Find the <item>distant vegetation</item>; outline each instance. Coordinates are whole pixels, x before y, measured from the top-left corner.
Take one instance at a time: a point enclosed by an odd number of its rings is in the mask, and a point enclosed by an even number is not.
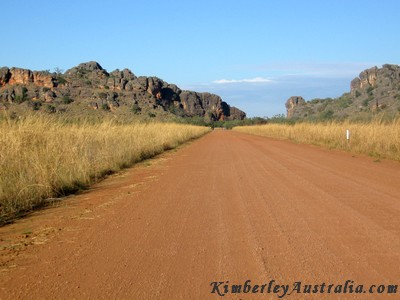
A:
[[[185,117],[183,118],[175,118],[173,121],[177,123],[192,124],[190,125],[204,126],[214,128],[220,128],[231,129],[237,126],[245,126],[265,124],[273,119],[260,118],[260,117],[246,118],[242,120],[238,120],[216,121],[207,121],[203,119],[205,118],[199,117]],[[282,115],[283,120],[287,119]]]
[[[23,212],[44,204],[48,198],[61,196],[88,186],[105,175],[175,147],[184,142],[202,135],[208,132],[211,128],[179,124],[150,122],[144,123],[121,123],[111,120],[98,121],[94,119],[67,119],[48,116],[44,117],[39,115],[21,118],[3,117],[0,121],[0,224],[5,222]]]

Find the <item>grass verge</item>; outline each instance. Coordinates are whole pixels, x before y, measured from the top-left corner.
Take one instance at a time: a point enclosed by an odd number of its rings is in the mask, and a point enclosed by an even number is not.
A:
[[[332,149],[339,149],[349,151],[356,153],[369,155],[375,157],[400,161],[400,118],[392,122],[386,123],[376,121],[369,123],[334,122],[324,123],[297,123],[293,125],[285,124],[271,124],[256,126],[248,126],[236,127],[232,130],[263,136],[281,139],[288,139],[300,143],[312,144],[326,147]],[[350,130],[350,141],[346,140],[346,130]]]
[[[82,122],[75,124],[56,119],[33,116],[18,120],[7,119],[0,121],[0,225],[24,212],[29,211],[45,203],[46,199],[67,194],[89,186],[106,175],[132,165],[136,162],[149,158],[208,132],[209,128],[196,126],[168,123],[152,123],[118,124],[112,121],[106,121],[95,124]]]

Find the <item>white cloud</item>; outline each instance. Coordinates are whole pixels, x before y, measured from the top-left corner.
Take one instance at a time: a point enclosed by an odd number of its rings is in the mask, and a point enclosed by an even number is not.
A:
[[[265,78],[261,77],[254,77],[256,78],[248,79],[238,79],[240,80],[232,79],[230,80],[226,79],[216,80],[212,82],[218,84],[222,84],[241,83],[269,83],[273,81],[270,79]]]
[[[356,77],[359,73],[365,69],[370,68],[376,65],[379,66],[379,64],[368,62],[342,62],[338,63],[330,62],[280,62],[274,63],[255,65],[251,65],[243,66],[244,70],[248,71],[267,72],[270,77],[278,77],[295,75],[300,76],[337,77],[335,78],[346,77]]]

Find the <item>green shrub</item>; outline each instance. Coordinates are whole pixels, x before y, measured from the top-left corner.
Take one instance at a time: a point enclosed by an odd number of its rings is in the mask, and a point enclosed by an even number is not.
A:
[[[69,104],[73,102],[73,101],[68,95],[64,95],[62,98],[62,103],[65,104]]]
[[[182,107],[175,106],[174,104],[170,104],[168,107],[168,110],[172,113],[178,116],[184,117],[186,114]]]
[[[58,75],[57,77],[57,81],[59,85],[63,85],[67,83],[66,79],[61,75]]]
[[[31,100],[28,102],[28,106],[33,110],[36,111],[40,110],[41,105],[42,107],[42,103],[41,101],[37,101]]]
[[[55,113],[56,111],[56,110],[55,106],[51,105],[46,105],[45,107],[45,111],[48,113]]]
[[[28,89],[26,87],[22,87],[21,89],[21,93],[19,94],[15,94],[14,99],[15,102],[19,104],[22,103],[27,100],[27,95]]]
[[[325,111],[320,114],[320,118],[323,120],[328,120],[333,118],[334,112],[332,110],[328,110],[326,111]]]
[[[99,95],[98,96],[99,98],[104,100],[107,99],[107,93],[101,92],[97,94]]]
[[[18,104],[23,102],[22,97],[21,95],[15,95],[14,100],[17,104],[18,102]]]
[[[22,87],[22,101],[28,100],[27,99],[27,95],[28,89],[26,87]]]
[[[353,102],[351,98],[346,97],[342,97],[337,100],[338,106],[340,108],[345,108],[349,107],[352,103]]]
[[[133,104],[133,106],[131,108],[131,112],[133,112],[135,114],[139,114],[141,111],[141,109],[139,105],[137,104]]]

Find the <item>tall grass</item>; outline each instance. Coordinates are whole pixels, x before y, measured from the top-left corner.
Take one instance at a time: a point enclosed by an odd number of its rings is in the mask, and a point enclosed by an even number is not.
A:
[[[400,118],[389,123],[385,123],[378,120],[368,123],[335,122],[325,123],[297,123],[293,125],[285,124],[270,124],[258,126],[251,126],[235,127],[234,130],[258,135],[282,139],[288,139],[300,143],[312,144],[326,147],[345,150],[361,154],[365,154],[376,157],[400,161]],[[349,143],[346,140],[346,129],[350,130],[351,135]]]
[[[128,124],[117,124],[112,121],[107,121],[96,124],[81,122],[77,125],[55,119],[33,116],[17,121],[8,119],[0,121],[0,223],[14,216],[20,212],[28,210],[43,203],[46,199],[67,193],[89,185],[109,172],[117,171],[124,167],[129,166],[141,160],[155,155],[191,139],[205,134],[209,129],[204,127],[168,123]]]

